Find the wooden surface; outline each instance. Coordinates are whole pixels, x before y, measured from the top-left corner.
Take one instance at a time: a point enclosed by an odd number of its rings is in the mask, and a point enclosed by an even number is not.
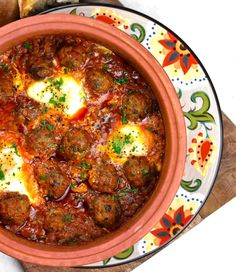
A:
[[[209,215],[230,200],[236,196],[236,140],[236,127],[223,113],[224,133],[224,148],[222,161],[219,173],[216,182],[210,195],[207,201],[204,206],[200,212],[189,226],[183,233],[188,231],[203,220]],[[22,263],[23,266],[26,272],[81,272],[79,271],[88,272],[97,272],[102,270],[100,269],[61,268],[54,268],[42,266],[26,263]],[[153,255],[153,254],[134,262],[124,265],[114,267],[103,270],[106,272],[129,272],[131,271]],[[87,2],[91,2],[96,3],[96,2],[120,4],[117,0],[99,0],[101,1],[93,0],[82,0],[83,3]]]

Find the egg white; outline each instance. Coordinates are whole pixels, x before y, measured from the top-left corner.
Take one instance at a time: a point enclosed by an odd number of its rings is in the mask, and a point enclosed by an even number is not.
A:
[[[72,77],[68,76],[62,76],[60,77],[56,77],[41,81],[37,81],[31,84],[28,88],[27,92],[28,96],[38,102],[43,103],[50,108],[54,108],[60,111],[69,117],[73,117],[79,110],[85,107],[85,102],[86,98],[84,90],[84,85],[83,80],[77,81]]]
[[[141,127],[137,125],[132,125],[126,124],[128,125],[118,125],[112,132],[108,137],[107,146],[107,150],[110,157],[113,162],[122,163],[126,161],[128,157],[133,156],[146,156],[148,153],[153,143],[153,135],[148,131]]]
[[[17,147],[12,144],[2,144],[0,147],[0,173],[1,171],[0,180],[0,192],[17,192],[28,196],[31,203],[38,203],[42,201],[41,197],[39,196],[37,183],[33,180],[28,180],[28,173],[24,173],[24,165],[25,163]]]

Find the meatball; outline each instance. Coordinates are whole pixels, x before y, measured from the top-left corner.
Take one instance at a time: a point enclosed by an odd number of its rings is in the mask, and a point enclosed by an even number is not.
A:
[[[141,187],[147,184],[147,182],[151,180],[153,177],[153,168],[150,164],[146,157],[139,157],[131,156],[125,163],[123,167],[125,175],[129,183],[133,186],[137,187]]]
[[[119,223],[119,219],[121,214],[121,209],[120,205],[116,199],[111,196],[113,195],[106,194],[102,194],[104,195],[97,196],[94,200],[94,217],[97,223],[98,224],[104,227],[115,227]]]
[[[46,125],[42,125],[33,129],[30,133],[27,134],[25,139],[26,141],[26,147],[31,154],[32,152],[35,156],[43,158],[48,158],[52,156],[56,151],[60,140],[58,136],[55,131],[54,126],[47,122],[47,124]]]
[[[19,194],[18,192],[6,192],[8,193],[3,193],[0,197],[0,219],[4,224],[8,224],[21,225],[26,221],[29,216],[30,210],[30,203],[28,197],[29,196]]]
[[[15,110],[15,115],[17,118],[20,124],[24,124],[26,125],[31,121],[38,117],[39,115],[39,103],[31,99],[26,98],[28,97],[19,96],[17,99],[17,106]]]
[[[70,160],[79,160],[89,153],[91,145],[92,145],[93,141],[92,137],[90,135],[86,130],[82,129],[72,128],[71,130],[66,133],[64,137],[60,146],[59,152],[65,159]]]
[[[49,196],[55,198],[53,199],[57,199],[61,197],[66,191],[70,184],[70,181],[68,177],[63,174],[59,167],[55,163],[51,162],[47,161],[49,162],[40,163],[36,163],[34,171],[35,177],[37,181],[40,185],[45,195],[45,196]]]
[[[112,79],[108,72],[103,71],[99,71],[92,69],[91,69],[87,71],[85,77],[86,84],[88,87],[88,88],[93,94],[98,96],[104,94],[108,92],[112,84]]]
[[[152,105],[151,100],[150,98],[138,91],[132,91],[123,96],[122,101],[121,114],[129,120],[132,121],[137,121],[141,120],[145,118],[147,114],[151,112]]]
[[[78,47],[68,46],[63,46],[58,52],[58,58],[61,64],[62,65],[71,70],[75,71],[82,67],[85,63],[86,58],[85,53],[86,52],[83,52],[82,48],[77,46]]]
[[[148,128],[157,135],[161,139],[163,138],[165,133],[164,128],[163,122],[160,114],[154,113],[154,114],[150,116],[145,120],[146,122],[146,127]]]
[[[5,102],[9,101],[9,99],[13,97],[14,93],[14,88],[13,84],[12,77],[9,73],[3,72],[0,69],[0,101],[1,103],[5,103]]]
[[[96,225],[93,219],[89,214],[79,209],[75,208],[69,204],[65,205],[61,205],[60,203],[54,203],[50,202],[52,203],[48,203],[45,213],[44,228],[47,232],[46,242],[51,244],[68,245],[78,244],[79,243],[89,241],[101,236],[105,232],[103,229]]]
[[[36,58],[38,59],[34,59],[32,63],[29,65],[28,69],[30,74],[33,79],[38,80],[47,78],[53,75],[54,71],[54,66],[52,60],[53,59],[40,58]]]
[[[94,165],[92,169],[90,171],[89,183],[92,188],[97,191],[101,192],[112,193],[116,189],[119,176],[118,175],[116,170],[114,166],[110,164],[100,163],[101,164]]]
[[[45,230],[50,231],[62,231],[64,228],[66,224],[70,223],[73,219],[72,215],[71,214],[67,214],[63,208],[61,207],[53,207],[55,208],[47,209],[45,219],[44,226]]]

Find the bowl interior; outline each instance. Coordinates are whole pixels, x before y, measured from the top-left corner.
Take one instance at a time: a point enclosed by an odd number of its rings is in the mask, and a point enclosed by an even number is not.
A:
[[[0,53],[28,39],[38,35],[55,34],[75,34],[103,45],[117,53],[135,67],[151,87],[157,99],[164,122],[166,134],[166,147],[163,167],[158,184],[150,198],[141,210],[126,224],[113,233],[88,244],[80,246],[51,246],[34,243],[23,239],[2,229],[0,231],[0,249],[4,252],[19,259],[30,262],[48,265],[61,266],[73,266],[86,264],[98,261],[116,254],[130,246],[136,242],[150,230],[166,211],[170,204],[179,186],[184,167],[186,150],[186,135],[183,114],[174,88],[162,67],[157,62],[151,54],[142,46],[132,38],[118,29],[92,19],[72,15],[52,14],[48,15],[43,15],[25,19],[15,22],[0,29]]]

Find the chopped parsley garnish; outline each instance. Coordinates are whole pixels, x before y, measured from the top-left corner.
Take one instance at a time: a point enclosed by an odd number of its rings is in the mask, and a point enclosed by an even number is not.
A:
[[[40,180],[46,180],[46,176],[42,175],[41,177],[40,175]]]
[[[105,64],[103,64],[102,67],[103,70],[106,71],[108,70],[108,66]]]
[[[126,115],[123,111],[122,113],[122,117],[121,120],[123,124],[127,124],[128,122],[127,117],[126,119]]]
[[[131,133],[127,134],[129,135],[125,135],[124,142],[126,144],[131,144],[132,143],[130,137],[131,139]]]
[[[52,129],[53,131],[54,127],[53,125],[49,125],[49,123],[46,127],[47,129],[51,131]]]
[[[85,169],[89,169],[90,167],[90,165],[88,163],[84,162],[83,162],[80,164],[81,168]]]
[[[52,97],[49,99],[49,103],[54,105],[55,107],[57,103],[54,98],[54,97]]]
[[[112,200],[115,200],[113,201],[117,200],[117,197],[115,195],[112,195]]]
[[[25,42],[23,46],[25,49],[32,49],[32,44],[28,42]]]
[[[5,180],[5,175],[3,171],[2,170],[2,165],[0,165],[0,180]]]
[[[149,127],[146,128],[146,129],[151,132],[153,132],[153,128]]]
[[[129,79],[125,77],[126,78],[122,78],[114,79],[114,83],[119,84],[117,85],[121,85],[128,84],[129,83]]]
[[[43,127],[44,128],[49,129],[47,130],[51,131],[55,128],[53,127],[55,126],[48,124],[46,120],[41,120],[41,124]],[[52,137],[52,134],[48,134],[45,136],[49,137]]]
[[[49,138],[53,136],[50,132],[49,134],[44,135]]]
[[[61,97],[60,96],[58,100],[60,101],[58,102],[65,102],[66,100],[66,94],[65,94]]]
[[[18,156],[20,156],[20,153],[19,155],[16,143],[12,143],[11,148],[15,149],[14,150],[14,153]]]
[[[52,79],[54,78],[48,79],[51,84],[57,89],[61,89],[61,88],[63,84],[63,78],[62,77],[58,79]]]
[[[121,197],[126,195],[126,193],[136,193],[140,190],[137,188],[129,188],[119,191],[119,196],[121,196]]]
[[[0,67],[4,70],[2,71],[8,72],[9,71],[9,67],[8,64],[4,63],[0,63]]]
[[[46,120],[41,120],[41,124],[44,126],[46,126]]]
[[[73,218],[71,214],[65,214],[62,219],[63,222],[69,222],[73,221]]]
[[[130,144],[132,143],[131,138],[131,133],[128,133],[130,134],[124,136],[124,138],[119,138],[113,139],[112,144],[112,148],[114,153],[115,152],[117,154],[121,154],[123,148],[126,144]]]
[[[64,151],[64,148],[60,147],[59,150],[61,153],[64,153],[65,149]]]
[[[82,172],[80,175],[81,179],[84,180],[87,178],[86,174]]]
[[[71,184],[71,189],[75,189],[76,187],[76,185],[72,183]]]
[[[123,141],[116,141],[112,143],[112,148],[115,153],[120,154],[121,154],[122,150],[124,146],[124,145]]]
[[[51,144],[50,143],[49,148],[53,148],[57,147],[57,144]]]
[[[149,170],[147,169],[143,169],[142,174],[144,176],[148,176],[149,174]]]

